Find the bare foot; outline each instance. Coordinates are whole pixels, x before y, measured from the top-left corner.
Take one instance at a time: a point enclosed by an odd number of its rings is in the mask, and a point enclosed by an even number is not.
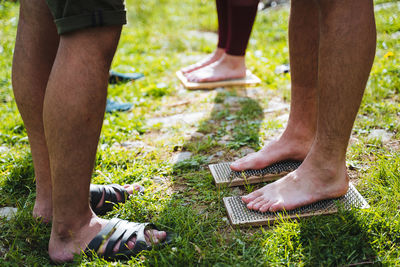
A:
[[[47,223],[51,222],[52,216],[52,206],[51,193],[49,194],[39,194],[36,199],[33,211],[33,217],[38,220],[42,221],[43,223]],[[129,195],[131,195],[135,192],[139,192],[143,190],[141,186],[137,184],[129,185],[131,184],[127,184],[123,186],[126,191],[127,191]],[[104,194],[101,200],[100,200],[98,205],[97,206],[97,207],[101,206],[104,201]],[[117,194],[117,198],[119,202],[123,198],[124,197],[119,194]]]
[[[49,194],[40,194],[42,195],[37,194],[34,207],[33,210],[33,218],[34,218],[44,223],[48,223],[51,222],[52,214],[52,202],[51,193]]]
[[[306,159],[299,169],[272,183],[267,185],[262,188],[242,197],[242,200],[246,203],[248,208],[262,212],[270,211],[273,212],[281,210],[290,210],[319,201],[320,200],[334,198],[342,196],[347,193],[349,180],[344,163],[332,167],[328,169],[329,162],[321,161],[317,164]]]
[[[314,136],[304,137],[300,137],[284,133],[279,139],[272,141],[260,150],[257,152],[249,154],[242,158],[237,160],[230,165],[231,169],[235,171],[241,171],[251,169],[261,169],[270,165],[274,163],[279,162],[285,160],[294,160],[303,161],[308,153],[312,144]]]
[[[92,239],[107,225],[108,221],[94,216],[75,231],[69,230],[64,234],[56,234],[53,226],[49,244],[49,255],[51,260],[56,263],[69,262],[73,260],[74,255],[81,254],[86,248]],[[148,245],[151,245],[159,243],[166,239],[166,232],[152,229],[145,231],[145,238]],[[129,249],[133,249],[136,241],[136,237],[132,237],[126,244]],[[108,239],[107,242],[101,246],[98,252],[100,255],[104,252],[108,242]],[[118,252],[120,242],[117,242],[113,249],[114,252]]]
[[[202,68],[201,68],[186,75],[188,81],[193,82],[209,82],[236,79],[244,78],[246,75],[245,56],[235,56],[224,54],[219,60]]]
[[[183,74],[187,74],[204,67],[213,63],[217,61],[224,55],[225,51],[225,49],[221,48],[217,48],[215,51],[204,59],[196,63],[186,67],[182,68],[181,71]]]

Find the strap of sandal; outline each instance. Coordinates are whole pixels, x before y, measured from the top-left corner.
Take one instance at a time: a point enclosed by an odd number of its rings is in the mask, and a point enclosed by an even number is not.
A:
[[[113,206],[118,203],[124,203],[129,196],[128,192],[121,186],[117,184],[105,185],[98,185],[90,184],[90,203],[92,208],[95,213],[99,215],[103,215],[107,212],[112,210]],[[101,200],[104,192],[104,202],[97,209],[97,206]],[[122,200],[118,201],[117,194],[121,195],[121,199]]]
[[[106,259],[128,258],[136,255],[142,251],[151,249],[151,246],[148,245],[145,238],[145,231],[148,226],[151,228],[157,229],[153,224],[145,223],[136,223],[114,218],[103,228],[89,244],[86,249],[85,254],[90,256],[94,252]],[[135,245],[133,249],[128,249],[127,243],[134,237],[136,237]],[[100,247],[108,240],[108,242],[106,247],[104,253],[100,254],[99,251]],[[115,246],[120,240],[120,245],[117,252],[113,251]]]
[[[115,231],[116,227],[122,220],[116,218],[112,218],[108,223],[92,240],[88,245],[86,249],[86,254],[93,252],[97,253],[100,247],[104,242],[106,240],[107,240],[111,233]]]

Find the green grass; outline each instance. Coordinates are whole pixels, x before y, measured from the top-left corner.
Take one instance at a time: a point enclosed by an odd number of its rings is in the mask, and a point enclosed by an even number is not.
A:
[[[240,88],[203,92],[182,90],[174,74],[177,69],[212,51],[216,44],[207,38],[202,38],[201,32],[216,32],[217,24],[213,1],[192,0],[186,1],[169,0],[128,1],[129,23],[124,29],[112,69],[123,72],[135,71],[145,73],[145,78],[139,81],[109,86],[109,97],[134,103],[133,112],[106,114],[102,131],[93,178],[95,183],[141,183],[147,188],[144,195],[135,196],[106,216],[143,222],[151,221],[168,230],[176,233],[177,238],[173,245],[143,253],[129,261],[108,263],[100,259],[89,260],[83,257],[78,258],[74,265],[85,266],[121,265],[156,266],[359,266],[363,265],[388,266],[400,265],[400,85],[399,60],[400,3],[396,2],[376,11],[378,42],[376,57],[361,108],[355,124],[347,157],[351,178],[372,207],[367,210],[341,210],[335,215],[315,217],[298,221],[282,220],[278,225],[263,228],[233,229],[227,221],[222,197],[242,194],[255,188],[216,189],[207,167],[209,163],[229,161],[242,156],[244,149],[260,149],[266,140],[278,135],[285,125],[285,110],[268,113],[263,112],[271,101],[290,102],[289,75],[278,75],[274,73],[276,66],[288,63],[287,22],[289,11],[286,7],[258,14],[247,56],[248,67],[263,80],[259,87],[245,91]],[[47,251],[50,226],[36,222],[31,216],[35,195],[34,174],[26,132],[13,99],[11,84],[11,65],[19,4],[0,0],[0,148],[0,207],[10,206],[19,208],[16,217],[8,221],[0,220],[0,266],[49,266]],[[180,120],[171,125],[160,123],[151,126],[146,122],[152,118],[200,112],[204,115],[200,119],[186,123]],[[369,138],[370,132],[381,128],[392,136],[389,142]],[[194,153],[191,159],[175,164],[170,159],[176,154],[184,151]],[[127,141],[140,141],[147,145],[129,148],[120,145]],[[202,133],[204,137],[190,137],[193,132]],[[379,4],[393,1],[375,1]]]

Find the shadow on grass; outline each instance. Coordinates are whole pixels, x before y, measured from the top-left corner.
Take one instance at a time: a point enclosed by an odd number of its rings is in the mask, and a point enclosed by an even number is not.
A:
[[[215,104],[210,117],[200,123],[198,131],[205,134],[206,138],[193,137],[184,144],[183,149],[195,153],[194,157],[173,166],[174,179],[172,187],[175,193],[160,214],[160,223],[169,227],[178,235],[173,249],[157,252],[150,252],[146,261],[149,265],[159,264],[164,265],[176,264],[181,265],[224,265],[255,266],[273,264],[303,264],[307,266],[317,266],[326,265],[330,266],[374,264],[378,253],[371,247],[363,221],[358,218],[357,211],[348,211],[340,210],[338,214],[327,216],[320,216],[301,220],[294,225],[298,230],[285,230],[292,240],[276,228],[272,228],[267,231],[262,231],[258,228],[236,230],[229,226],[226,217],[226,212],[222,202],[222,197],[232,195],[232,189],[227,188],[217,189],[207,167],[210,157],[215,154],[216,150],[229,151],[227,155],[218,158],[217,162],[229,160],[238,155],[236,149],[246,145],[256,149],[259,148],[259,131],[263,115],[261,107],[255,100],[238,95],[230,90],[217,93]],[[283,221],[282,228],[287,227]],[[267,252],[266,247],[270,248]]]
[[[338,214],[312,217],[306,220],[299,220],[300,231],[299,238],[299,244],[301,244],[303,253],[303,258],[302,262],[309,266],[354,266],[379,264],[376,261],[377,256],[376,252],[371,246],[369,238],[368,229],[363,221],[359,216],[360,212],[356,210],[352,210],[348,211],[340,209]]]
[[[146,264],[153,265],[203,265],[238,264],[240,259],[245,261],[244,265],[252,266],[260,264],[261,249],[249,246],[251,238],[243,242],[238,232],[233,231],[225,219],[225,210],[222,203],[222,198],[230,193],[227,188],[219,189],[214,185],[212,177],[208,169],[208,164],[212,162],[230,161],[236,157],[240,156],[238,150],[245,146],[255,149],[259,149],[259,132],[263,117],[262,109],[258,102],[244,95],[245,90],[222,90],[216,93],[213,107],[209,117],[200,122],[197,132],[203,133],[202,139],[194,135],[184,143],[182,150],[191,152],[195,155],[187,160],[177,163],[173,167],[173,182],[172,186],[174,193],[171,199],[167,202],[163,211],[159,215],[161,224],[169,226],[177,235],[175,245],[176,249],[170,249],[165,252],[157,253],[150,252]]]

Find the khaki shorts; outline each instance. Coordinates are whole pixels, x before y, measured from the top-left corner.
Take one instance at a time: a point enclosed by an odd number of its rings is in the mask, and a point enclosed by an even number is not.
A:
[[[46,0],[52,14],[59,34],[63,34],[81,29],[92,27],[96,27],[118,25],[126,24],[126,13],[124,4],[124,0]]]

